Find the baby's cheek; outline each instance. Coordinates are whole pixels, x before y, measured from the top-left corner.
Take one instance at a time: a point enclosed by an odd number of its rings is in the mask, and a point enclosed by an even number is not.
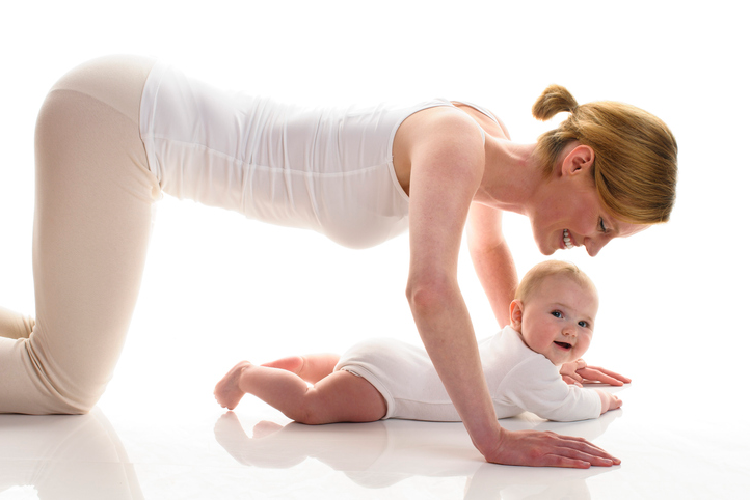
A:
[[[585,340],[577,345],[575,350],[576,352],[576,359],[578,359],[582,358],[587,351],[590,345],[590,338],[589,340]]]

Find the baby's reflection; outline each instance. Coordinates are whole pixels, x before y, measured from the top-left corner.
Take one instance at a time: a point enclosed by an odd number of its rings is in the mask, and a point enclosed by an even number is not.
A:
[[[359,424],[331,424],[316,426],[293,423],[284,426],[264,421],[254,425],[251,437],[246,434],[236,413],[226,412],[215,424],[215,436],[220,445],[241,464],[254,467],[284,469],[293,467],[311,457],[337,471],[341,471],[354,482],[365,488],[385,488],[411,476],[446,477],[463,476],[467,478],[464,499],[506,498],[560,498],[569,495],[573,498],[590,498],[585,479],[611,469],[568,470],[498,466],[486,464],[472,445],[461,423],[428,423],[393,419]],[[591,441],[602,434],[622,412],[616,410],[596,419],[577,422],[553,422],[542,420],[530,414],[503,420],[503,426],[512,430],[525,429],[550,430],[563,434],[583,437]]]
[[[143,498],[137,478],[123,446],[110,423],[99,409],[95,408],[88,415],[66,416],[58,415],[50,416],[0,415],[0,493],[15,487],[33,486],[39,499],[66,499],[99,498],[110,500],[131,500]]]

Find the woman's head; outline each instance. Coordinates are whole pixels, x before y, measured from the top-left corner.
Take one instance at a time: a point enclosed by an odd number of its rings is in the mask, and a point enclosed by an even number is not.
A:
[[[543,168],[546,176],[551,176],[565,148],[575,142],[590,147],[594,154],[592,172],[598,196],[606,208],[620,221],[632,224],[652,224],[666,222],[669,218],[675,199],[677,171],[677,147],[675,139],[664,122],[658,118],[634,106],[613,102],[597,102],[580,105],[564,87],[553,85],[545,89],[534,105],[532,111],[536,119],[547,120],[561,112],[570,112],[568,118],[555,130],[544,133],[539,137],[535,153]]]

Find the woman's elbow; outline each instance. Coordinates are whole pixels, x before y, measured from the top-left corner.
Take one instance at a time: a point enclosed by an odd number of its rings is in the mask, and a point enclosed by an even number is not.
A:
[[[437,310],[442,310],[447,306],[455,292],[453,286],[445,280],[410,280],[406,289],[406,297],[413,315],[415,319],[423,315],[428,315]]]

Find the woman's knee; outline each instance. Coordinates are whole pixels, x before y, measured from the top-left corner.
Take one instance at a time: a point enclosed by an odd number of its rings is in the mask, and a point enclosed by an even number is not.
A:
[[[45,355],[44,351],[34,347],[34,334],[30,339],[21,339],[14,341],[7,339],[0,339],[0,409],[0,413],[42,414],[85,414],[95,406],[103,390],[104,384],[96,384],[80,377],[77,379],[65,363],[59,363]]]

